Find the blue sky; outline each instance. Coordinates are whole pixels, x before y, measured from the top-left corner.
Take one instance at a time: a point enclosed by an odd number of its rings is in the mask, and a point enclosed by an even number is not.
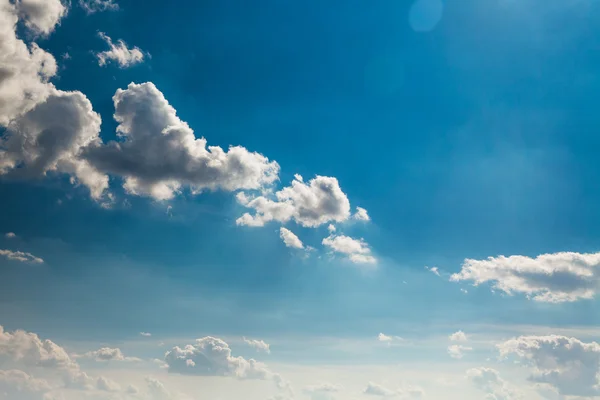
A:
[[[327,400],[368,397],[479,399],[563,399],[600,397],[594,376],[600,369],[598,294],[600,287],[597,133],[600,120],[593,108],[600,85],[597,35],[600,6],[591,0],[469,0],[295,1],[265,0],[256,4],[236,0],[167,2],[156,0],[0,0],[0,95],[0,395],[16,400],[17,371],[48,383],[27,389],[31,399],[226,399],[238,397]],[[38,346],[37,337],[57,342],[64,355],[39,354],[35,363],[10,346]],[[553,358],[566,376],[548,377],[545,357]],[[232,358],[217,358],[219,340],[234,351]],[[245,336],[272,346],[269,354]],[[50,369],[41,361],[49,358],[63,360]],[[556,354],[563,345],[572,350],[562,359]],[[96,349],[113,349],[103,360]],[[190,353],[180,353],[188,343],[196,343]],[[269,367],[245,364],[255,358]],[[100,375],[114,385],[97,383]]]

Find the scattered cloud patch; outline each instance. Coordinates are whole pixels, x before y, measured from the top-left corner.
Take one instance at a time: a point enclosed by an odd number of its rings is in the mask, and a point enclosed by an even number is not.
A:
[[[488,368],[474,368],[467,371],[467,379],[477,388],[485,393],[486,393],[486,399],[493,400],[516,400],[524,398],[521,393],[507,382],[501,378],[499,373],[496,370]]]
[[[486,283],[491,283],[494,289],[509,295],[516,293],[524,294],[535,301],[555,303],[572,302],[584,299],[592,299],[597,293],[600,286],[600,253],[586,254],[569,252],[540,255],[534,258],[518,255],[507,257],[503,256],[491,257],[485,260],[466,259],[463,264],[461,272],[451,275],[451,282],[471,281],[475,285]]]
[[[15,261],[31,263],[43,263],[44,261],[43,259],[33,255],[33,254],[26,252],[6,250],[7,249],[0,249],[0,256],[5,256],[8,260]]]
[[[299,249],[303,249],[305,247],[304,246],[302,242],[298,237],[298,236],[288,229],[284,227],[280,227],[280,236],[284,243],[286,247],[291,248]]]
[[[143,62],[146,54],[137,47],[129,48],[123,40],[119,39],[115,45],[109,36],[102,32],[98,32],[98,36],[105,41],[109,48],[109,50],[96,53],[99,65],[104,66],[111,62],[116,62],[120,68],[126,68]]]
[[[91,14],[98,12],[107,11],[114,11],[119,9],[118,3],[114,0],[79,0],[79,5],[86,13]]]
[[[352,217],[354,220],[363,221],[370,221],[370,218],[367,212],[367,210],[361,207],[356,207],[356,210],[355,215],[354,213]]]
[[[589,397],[600,396],[600,344],[593,342],[586,343],[575,338],[555,335],[547,336],[523,336],[509,340],[497,346],[502,358],[511,355],[515,355],[533,368],[529,380],[535,383],[548,386],[561,396],[574,396]]]
[[[425,269],[426,269],[434,274],[439,277],[441,276],[440,272],[438,267],[434,267],[428,268],[430,267],[425,267]]]
[[[16,234],[12,232],[9,232],[5,234],[5,238],[9,239],[13,239],[17,237],[17,235]]]
[[[356,239],[343,235],[332,235],[322,240],[322,244],[336,253],[345,255],[351,262],[359,264],[377,264],[377,259],[371,255],[371,250],[367,243],[362,239]]]
[[[243,337],[243,341],[249,346],[260,352],[264,352],[268,354],[270,354],[270,345],[264,341],[263,340],[249,339]]]
[[[336,228],[333,224],[329,224],[327,230],[328,228],[329,233],[332,234],[336,232]]]
[[[151,333],[145,332],[140,332],[140,334],[139,332],[140,336],[147,337],[151,337],[152,335]]]
[[[255,226],[264,226],[266,222],[275,221],[283,223],[293,220],[305,227],[316,227],[332,221],[339,222],[346,221],[350,215],[350,204],[346,194],[342,191],[336,178],[332,177],[316,176],[307,183],[296,178],[292,181],[292,185],[274,193],[274,198],[269,198],[264,196],[250,197],[243,193],[239,193],[237,197],[239,203],[248,208],[254,209],[255,214],[246,213],[236,221],[238,225]]]

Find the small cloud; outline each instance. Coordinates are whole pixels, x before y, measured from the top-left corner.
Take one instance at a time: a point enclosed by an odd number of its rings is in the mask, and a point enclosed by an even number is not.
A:
[[[79,0],[79,4],[82,9],[88,14],[92,14],[96,12],[109,11],[115,11],[119,9],[119,7],[115,0]]]
[[[10,239],[16,238],[18,236],[13,232],[9,232],[5,234],[5,238]]]
[[[449,340],[453,342],[464,342],[468,341],[468,336],[462,331],[460,330],[454,333],[449,336]]]
[[[470,347],[469,347],[461,345],[452,345],[448,347],[448,353],[451,357],[455,359],[459,359],[463,358],[465,352],[474,350]]]
[[[166,211],[166,213],[169,218],[173,217],[173,207],[170,205],[168,205]]]
[[[333,224],[329,224],[328,228],[327,228],[330,233],[332,234],[336,232],[336,228]]]
[[[371,250],[368,244],[362,239],[356,239],[343,235],[332,235],[322,240],[323,245],[330,248],[334,252],[346,255],[348,260],[357,264],[377,264],[377,259],[371,255]]]
[[[439,277],[441,276],[440,272],[438,267],[434,267],[428,268],[430,267],[425,267],[425,269],[426,269]]]
[[[294,177],[296,181],[303,182],[303,177],[299,174],[295,174]]]
[[[243,341],[248,345],[256,350],[256,351],[261,352],[261,351],[270,354],[270,345],[265,342],[262,340],[246,339],[248,338],[243,337]]]
[[[406,342],[404,341],[406,340],[399,336],[389,336],[383,333],[379,333],[377,337],[378,341],[384,343],[385,343],[389,346],[396,344]]]
[[[395,396],[397,394],[396,392],[381,385],[372,382],[368,382],[367,386],[363,391],[364,394],[376,396],[387,397]]]
[[[139,334],[142,336],[147,337],[151,337],[152,335],[151,333],[145,332],[140,332]]]
[[[469,293],[468,292],[467,289],[461,288],[460,291],[465,294]]]
[[[280,231],[280,236],[284,243],[286,247],[291,248],[299,249],[303,249],[304,247],[303,243],[302,242],[298,237],[298,236],[288,229],[281,226]]]
[[[15,261],[33,263],[42,263],[45,261],[38,257],[37,257],[30,253],[26,252],[6,250],[0,249],[0,256],[5,256],[8,260]]]
[[[115,45],[109,36],[102,32],[98,32],[98,36],[106,42],[110,49],[96,54],[100,66],[105,66],[108,62],[113,61],[118,64],[120,68],[126,68],[142,62],[147,55],[137,47],[129,48],[123,40],[119,39]]]
[[[361,207],[356,207],[356,210],[355,215],[354,213],[352,217],[354,220],[363,221],[370,221],[370,218],[368,214],[367,210]]]
[[[73,57],[69,54],[71,53],[66,52],[62,54],[61,58],[64,60],[69,60]]]

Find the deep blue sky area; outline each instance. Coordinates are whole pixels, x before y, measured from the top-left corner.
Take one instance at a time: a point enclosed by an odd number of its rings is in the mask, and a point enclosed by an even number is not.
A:
[[[421,326],[462,322],[564,325],[598,324],[597,300],[552,305],[490,292],[488,284],[477,287],[447,282],[450,273],[458,272],[465,258],[481,259],[499,255],[536,255],[566,251],[589,253],[600,251],[600,166],[598,158],[600,115],[596,110],[600,91],[600,5],[590,1],[538,0],[445,0],[438,24],[433,11],[415,11],[411,0],[258,1],[222,0],[185,1],[121,0],[119,11],[88,15],[75,6],[50,36],[35,41],[57,58],[60,68],[54,83],[59,89],[84,92],[102,118],[101,137],[105,143],[116,138],[112,95],[132,82],[153,82],[198,137],[204,136],[211,146],[241,145],[277,161],[281,167],[279,187],[287,186],[297,172],[307,181],[316,175],[335,176],[353,205],[367,208],[372,222],[338,226],[345,234],[366,239],[379,259],[378,271],[365,271],[333,260],[324,252],[303,258],[282,245],[275,222],[260,228],[237,226],[235,221],[245,210],[230,193],[184,193],[167,202],[124,194],[118,177],[111,177],[111,186],[126,205],[107,210],[91,200],[85,188],[71,186],[66,175],[26,182],[3,178],[0,185],[0,231],[17,233],[17,241],[0,238],[0,249],[15,245],[45,259],[36,276],[11,262],[0,264],[0,312],[7,327],[22,327],[65,336],[85,330],[97,335],[135,335],[141,329],[174,333],[222,331],[237,333],[301,331],[317,334],[362,335],[392,327],[416,330]],[[151,54],[143,63],[126,69],[98,65],[94,53],[106,49],[97,31]],[[314,229],[288,224],[306,244],[320,249],[327,225]],[[433,275],[423,267],[439,266],[443,277]]]

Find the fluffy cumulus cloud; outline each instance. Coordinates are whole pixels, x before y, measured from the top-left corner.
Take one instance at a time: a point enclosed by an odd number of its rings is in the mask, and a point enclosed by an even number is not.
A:
[[[195,344],[186,346],[182,348],[176,346],[166,353],[165,359],[169,372],[190,375],[219,376],[231,376],[240,379],[276,379],[273,374],[264,364],[252,359],[246,359],[242,357],[236,357],[232,356],[230,347],[227,343],[220,339],[212,337],[206,337],[196,340]]]
[[[259,189],[276,181],[278,177],[279,168],[278,164],[257,153],[250,152],[243,147],[235,146],[226,151],[217,146],[208,146],[205,138],[196,138],[191,128],[178,118],[175,110],[152,83],[136,84],[131,83],[126,90],[119,89],[113,98],[115,109],[114,117],[119,124],[117,130],[122,140],[118,142],[111,142],[104,146],[90,148],[86,155],[87,160],[104,172],[120,176],[124,178],[124,187],[130,194],[150,196],[158,200],[170,199],[184,186],[188,186],[195,193],[205,190],[218,190]]]
[[[122,68],[126,68],[140,63],[144,61],[145,55],[143,51],[137,47],[129,48],[123,40],[119,39],[115,45],[111,38],[104,33],[100,32],[99,31],[98,36],[105,41],[109,48],[109,50],[103,51],[96,54],[100,66],[104,66],[110,62],[115,62]]]
[[[34,263],[44,263],[43,259],[33,255],[33,254],[27,252],[17,251],[13,251],[4,249],[0,249],[0,256],[6,257],[9,260],[14,261]]]
[[[0,325],[0,360],[9,360],[20,364],[27,367],[40,367],[67,370],[77,368],[77,364],[73,361],[64,349],[50,340],[42,340],[34,333],[27,332],[20,330],[13,332],[6,332]]]
[[[449,336],[449,340],[453,342],[465,342],[468,340],[468,336],[462,331],[460,330],[454,333]]]
[[[370,221],[370,218],[368,214],[367,210],[361,207],[356,207],[356,211],[355,214],[353,214],[352,218],[359,221]]]
[[[270,353],[270,345],[263,340],[251,339],[245,338],[244,336],[243,340],[247,345],[255,349],[260,352]]]
[[[552,335],[548,336],[524,336],[512,339],[497,346],[502,357],[514,355],[522,359],[534,369],[528,380],[539,384],[546,385],[562,396],[578,396],[587,397],[600,396],[600,344],[594,342],[586,343],[574,338],[562,336]]]
[[[67,8],[61,0],[16,0],[15,4],[19,15],[30,30],[37,34],[44,35],[48,35],[54,30],[56,26],[67,12]]]
[[[79,0],[80,7],[84,9],[88,14],[92,14],[92,13],[105,11],[112,10],[118,10],[119,8],[118,3],[114,0]]]
[[[248,208],[254,209],[254,214],[246,213],[237,220],[238,225],[261,226],[270,221],[286,222],[292,220],[305,227],[316,227],[332,221],[339,222],[346,221],[350,216],[350,204],[346,195],[340,187],[337,179],[333,177],[317,176],[305,184],[301,176],[297,175],[291,185],[275,193],[273,198],[262,196],[250,197],[242,193],[238,194],[238,202]]]
[[[73,183],[79,182],[87,186],[95,198],[99,198],[108,185],[108,179],[80,157],[83,147],[99,145],[100,117],[94,112],[88,99],[81,92],[64,92],[55,88],[49,81],[56,73],[57,69],[55,58],[34,44],[28,45],[16,36],[16,25],[20,17],[30,29],[46,33],[51,31],[62,15],[57,15],[57,7],[53,0],[45,1],[23,1],[13,4],[5,0],[0,0],[0,126],[6,129],[0,140],[0,174],[20,178],[40,178],[51,172],[71,174]]]
[[[476,285],[491,282],[494,288],[510,295],[514,293],[521,293],[538,301],[555,303],[576,301],[582,299],[590,299],[594,297],[600,286],[600,253],[586,254],[570,252],[557,253],[540,255],[534,258],[524,256],[496,257],[491,257],[486,260],[480,260],[466,259],[460,272],[452,275],[451,280],[456,282],[461,281],[471,281]]]
[[[371,254],[371,250],[368,244],[362,239],[356,239],[343,235],[331,235],[322,240],[322,244],[332,250],[333,252],[345,255],[351,262],[359,264],[377,264],[377,259]]]
[[[302,242],[298,237],[298,236],[288,229],[284,227],[280,227],[280,236],[284,243],[286,247],[298,249],[303,249],[304,247],[303,243]]]
[[[467,378],[473,385],[486,394],[486,400],[517,400],[523,398],[522,393],[520,392],[499,376],[498,371],[488,368],[474,368],[467,371]]]

